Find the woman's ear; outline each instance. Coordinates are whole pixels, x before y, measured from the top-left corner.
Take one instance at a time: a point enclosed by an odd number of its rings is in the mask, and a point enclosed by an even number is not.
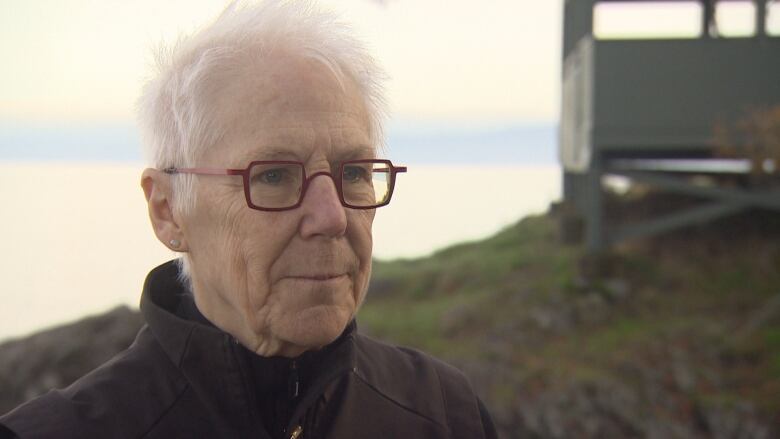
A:
[[[148,168],[142,172],[141,184],[147,201],[149,216],[156,236],[166,247],[177,252],[188,252],[188,247],[177,217],[174,213],[172,202],[171,180],[169,175],[157,169]]]

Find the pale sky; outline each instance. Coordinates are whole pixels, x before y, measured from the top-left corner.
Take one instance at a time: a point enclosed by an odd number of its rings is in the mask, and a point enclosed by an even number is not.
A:
[[[384,0],[320,0],[321,5],[342,12],[391,76],[387,89],[392,111],[396,118],[485,121],[552,121],[558,118],[561,16],[562,0]],[[225,0],[138,0],[0,0],[0,95],[0,119],[15,121],[124,122],[133,120],[133,105],[146,75],[150,74],[151,49],[161,41],[172,41],[180,32],[189,32],[212,19],[224,8]]]

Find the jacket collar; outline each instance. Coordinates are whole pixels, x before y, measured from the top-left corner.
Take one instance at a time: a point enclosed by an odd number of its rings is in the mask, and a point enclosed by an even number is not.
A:
[[[188,292],[179,280],[179,270],[174,260],[152,269],[145,282],[141,302],[141,311],[151,331],[170,360],[181,372],[201,401],[207,405],[209,410],[224,420],[226,429],[233,431],[257,431],[261,427],[256,400],[264,395],[256,395],[251,369],[257,370],[257,365],[271,359],[256,358],[251,367],[248,354],[252,355],[231,336],[212,325],[198,312],[182,312],[186,307],[186,301],[191,299]],[[305,410],[322,392],[327,384],[354,368],[357,363],[354,342],[356,325],[353,320],[338,340],[319,352],[305,353],[301,358],[302,364],[318,369],[311,373],[312,378],[302,389],[302,396],[293,418],[299,417]]]

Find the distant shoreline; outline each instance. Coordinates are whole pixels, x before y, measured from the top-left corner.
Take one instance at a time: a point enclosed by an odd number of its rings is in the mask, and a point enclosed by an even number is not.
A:
[[[391,159],[419,164],[474,165],[508,164],[519,165],[555,165],[557,161],[557,125],[553,122],[519,123],[496,122],[492,124],[474,122],[432,121],[391,121],[386,128],[386,140],[387,150]],[[141,143],[137,128],[130,123],[79,124],[14,122],[0,120],[0,161],[53,161],[78,162],[143,163]]]

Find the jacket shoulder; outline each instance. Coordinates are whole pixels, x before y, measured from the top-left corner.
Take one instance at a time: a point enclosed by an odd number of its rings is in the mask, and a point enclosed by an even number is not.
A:
[[[448,427],[453,433],[458,432],[454,437],[482,437],[483,430],[478,399],[467,377],[458,369],[430,355],[412,348],[394,346],[359,334],[355,339],[358,351],[357,368],[354,373],[377,391],[397,404]]]
[[[56,437],[60,438],[93,437],[141,438],[175,402],[186,388],[186,382],[145,327],[141,331],[133,344],[126,350],[64,389],[53,390],[18,407],[0,418],[0,424],[4,425],[22,438],[33,437]]]
[[[393,345],[372,338],[359,333],[356,337],[356,344],[358,351],[358,363],[369,362],[372,367],[363,371],[380,381],[396,378],[403,376],[407,379],[415,378],[423,383],[439,383],[439,375],[442,374],[451,379],[461,380],[466,383],[469,382],[463,373],[453,366],[433,356],[413,348]]]

